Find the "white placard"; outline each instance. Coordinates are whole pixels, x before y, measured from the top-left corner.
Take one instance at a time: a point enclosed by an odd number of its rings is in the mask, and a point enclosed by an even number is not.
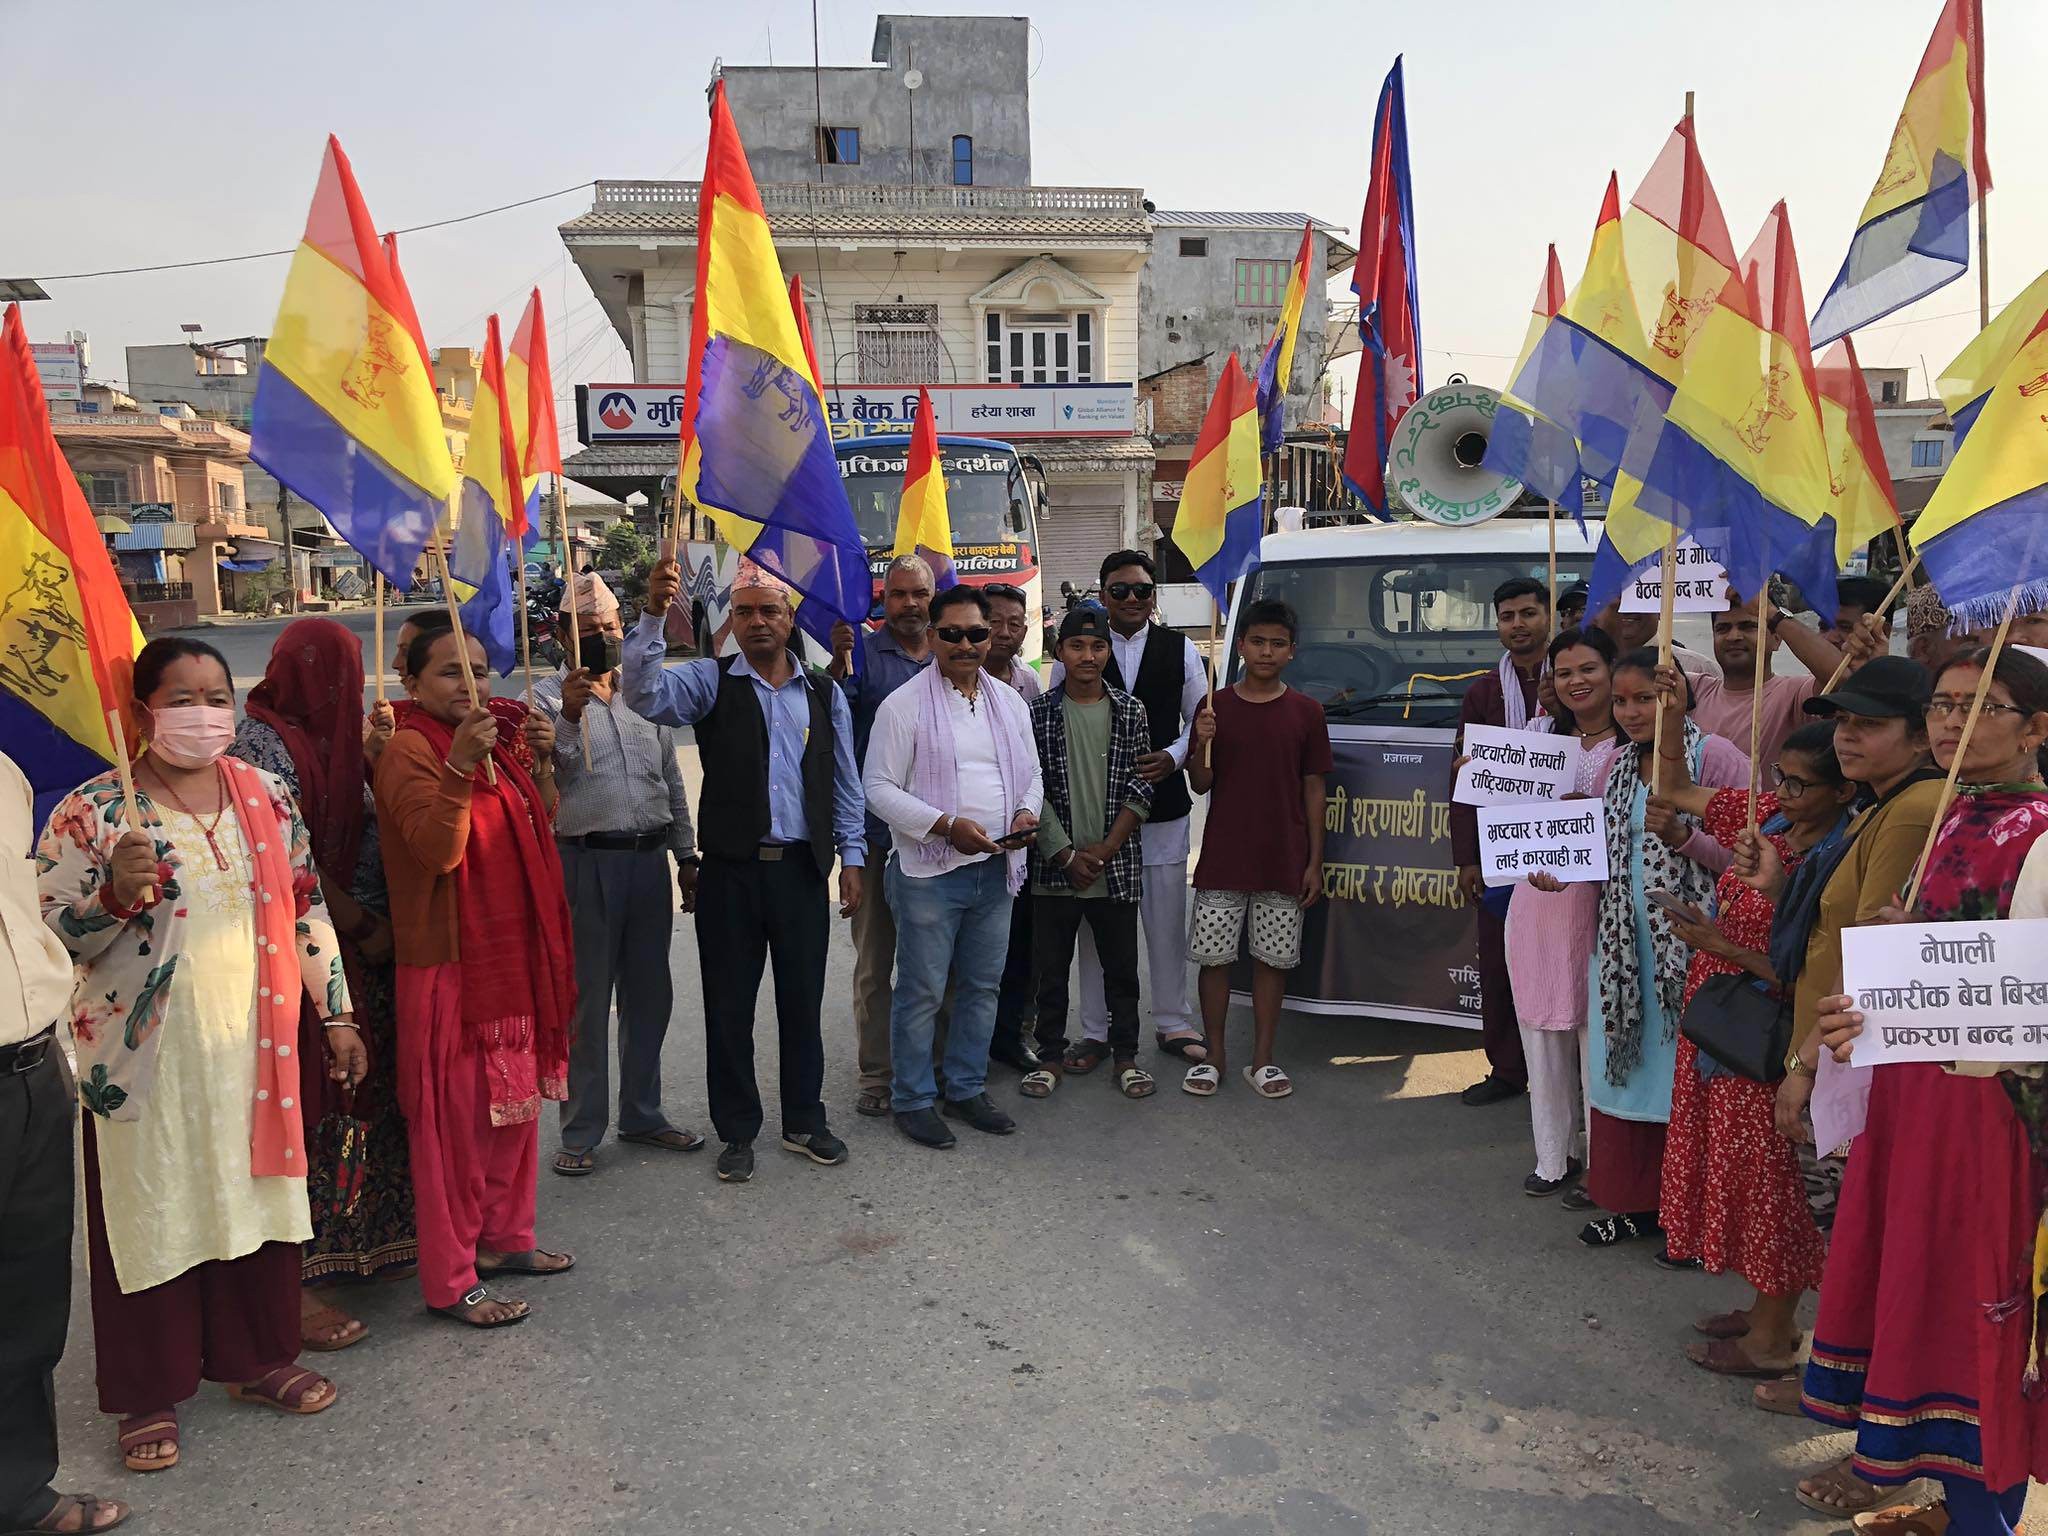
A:
[[[1467,760],[1459,768],[1452,798],[1455,803],[1479,806],[1560,800],[1565,795],[1574,792],[1582,748],[1577,738],[1474,724],[1465,727],[1463,751]]]
[[[1598,882],[1609,878],[1604,804],[1596,799],[1555,804],[1538,802],[1528,804],[1480,807],[1477,820],[1482,878],[1488,886],[1512,885],[1534,872],[1548,873],[1563,883]]]
[[[1851,1063],[1858,1066],[1905,1062],[1998,1061],[2048,1061],[2048,918],[1860,926],[1843,930],[1843,988],[1864,1016],[1863,1031],[1853,1043]]]
[[[1718,612],[1726,610],[1728,589],[1726,570],[1727,537],[1726,530],[1708,529],[1679,537],[1674,552],[1674,612]],[[1662,551],[1631,571],[1620,601],[1621,611],[1631,613],[1661,612],[1662,580]]]

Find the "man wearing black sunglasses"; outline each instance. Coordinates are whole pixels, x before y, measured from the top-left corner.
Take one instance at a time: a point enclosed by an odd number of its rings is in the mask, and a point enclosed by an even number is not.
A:
[[[1138,758],[1137,771],[1152,787],[1151,811],[1142,836],[1143,879],[1140,912],[1148,960],[1148,991],[1158,1047],[1192,1065],[1205,1060],[1208,1052],[1190,1015],[1187,992],[1187,908],[1190,798],[1184,773],[1191,723],[1206,696],[1207,672],[1191,640],[1154,621],[1157,567],[1143,550],[1114,551],[1101,563],[1100,582],[1110,628],[1110,658],[1102,676],[1109,687],[1136,697],[1146,710],[1150,749]],[[1080,937],[1081,1042],[1069,1055],[1069,1071],[1088,1071],[1108,1057],[1109,1019],[1102,972],[1089,929]],[[1065,672],[1056,662],[1047,679],[1048,689],[1061,683]]]

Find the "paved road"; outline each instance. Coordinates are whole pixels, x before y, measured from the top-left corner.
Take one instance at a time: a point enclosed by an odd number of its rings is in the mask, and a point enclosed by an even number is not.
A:
[[[526,1286],[536,1316],[517,1330],[479,1335],[426,1315],[404,1281],[349,1293],[374,1336],[325,1363],[342,1387],[335,1409],[306,1422],[231,1403],[211,1386],[186,1411],[184,1465],[151,1479],[124,1475],[91,1392],[92,1344],[82,1288],[59,1386],[70,1482],[113,1488],[143,1505],[142,1531],[203,1532],[311,1525],[347,1532],[688,1532],[691,1536],[1195,1533],[1199,1536],[1321,1536],[1325,1533],[1828,1531],[1789,1499],[1790,1480],[1837,1442],[1741,1406],[1746,1392],[1679,1359],[1692,1315],[1736,1301],[1734,1284],[1658,1271],[1644,1248],[1594,1254],[1572,1241],[1575,1219],[1518,1191],[1530,1160],[1525,1106],[1464,1109],[1454,1095],[1481,1070],[1470,1034],[1290,1016],[1281,1040],[1299,1089],[1287,1102],[1256,1102],[1238,1079],[1209,1103],[1173,1091],[1128,1104],[1099,1076],[1071,1081],[1044,1104],[1017,1100],[1010,1073],[994,1083],[1022,1133],[933,1154],[852,1113],[851,943],[839,934],[827,982],[830,1103],[853,1160],[821,1170],[764,1144],[752,1186],[718,1186],[708,1159],[607,1144],[593,1179],[540,1178],[542,1240],[580,1254],[572,1275]],[[665,1058],[671,1113],[705,1127],[695,937],[675,938],[676,1021]],[[764,1003],[758,1043],[765,1083],[775,1074],[772,1014]]]

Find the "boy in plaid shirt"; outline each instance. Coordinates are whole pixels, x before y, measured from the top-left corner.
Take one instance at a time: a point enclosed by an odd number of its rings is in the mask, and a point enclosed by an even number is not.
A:
[[[1112,1054],[1117,1087],[1128,1098],[1152,1094],[1155,1081],[1135,1065],[1139,1026],[1139,909],[1142,875],[1139,829],[1149,809],[1152,786],[1137,773],[1137,758],[1150,749],[1145,707],[1127,693],[1106,687],[1102,676],[1111,651],[1107,615],[1079,607],[1064,616],[1056,652],[1066,671],[1061,683],[1031,703],[1030,710],[1045,788],[1038,835],[1030,854],[1033,950],[1038,995],[1037,1044],[1045,1065],[1025,1076],[1019,1091],[1036,1099],[1050,1096],[1063,1072],[1089,1072]],[[1109,1017],[1108,1041],[1067,1043],[1068,978],[1082,922],[1088,923],[1102,964]]]

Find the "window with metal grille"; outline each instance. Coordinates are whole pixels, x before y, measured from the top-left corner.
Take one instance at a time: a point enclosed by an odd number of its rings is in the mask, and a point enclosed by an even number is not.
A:
[[[1291,263],[1284,260],[1238,259],[1235,265],[1235,304],[1240,307],[1279,308],[1284,295]]]
[[[952,185],[966,186],[974,184],[972,138],[966,135],[955,135],[952,139]]]
[[[942,360],[941,343],[937,332],[938,310],[934,304],[855,305],[856,346],[860,382],[864,384],[927,384],[940,382]]]
[[[124,473],[87,472],[78,476],[90,505],[100,507],[123,505],[129,501],[128,476]]]
[[[1180,237],[1178,244],[1178,254],[1182,257],[1206,257],[1208,253],[1208,239],[1204,237]]]

